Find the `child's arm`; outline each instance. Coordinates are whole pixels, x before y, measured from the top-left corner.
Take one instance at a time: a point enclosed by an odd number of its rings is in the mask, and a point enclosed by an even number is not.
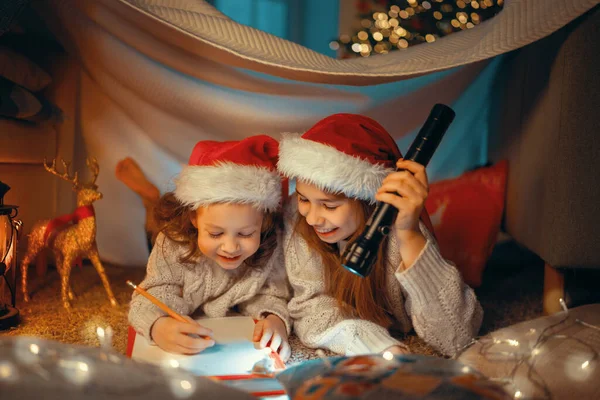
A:
[[[422,222],[419,227],[426,239],[426,243],[420,254],[416,258],[410,267],[405,269],[402,262],[395,274],[402,287],[405,300],[406,313],[411,317],[413,326],[417,334],[428,343],[446,355],[453,355],[477,334],[481,325],[483,314],[482,309],[472,289],[464,283],[460,274],[453,264],[445,260],[441,255],[435,240],[427,230]]]
[[[287,279],[277,282],[270,279],[263,286],[253,298],[243,303],[239,306],[241,312],[246,315],[249,315],[256,319],[260,319],[270,314],[275,315],[281,319],[285,326],[288,336],[291,332],[292,328],[292,322],[287,307],[288,302],[290,298],[290,291],[288,286]],[[281,272],[273,271],[273,274],[281,274]],[[283,270],[283,266],[279,267]]]
[[[278,245],[270,259],[261,272],[267,276],[264,284],[252,298],[244,302],[239,305],[240,311],[244,314],[249,315],[256,319],[260,319],[269,314],[273,314],[279,317],[284,323],[288,334],[290,334],[292,329],[292,324],[287,307],[288,302],[291,296],[290,289],[283,263],[283,256],[281,240],[278,240]]]
[[[262,272],[267,276],[265,283],[255,296],[238,306],[243,314],[249,315],[258,320],[255,332],[255,341],[259,341],[263,348],[271,340],[270,346],[273,350],[278,351],[284,360],[289,356],[289,350],[288,337],[292,329],[292,322],[287,309],[287,304],[290,298],[290,289],[283,263],[281,240],[277,240],[279,244]]]
[[[193,310],[191,305],[186,303],[182,297],[182,291],[184,283],[184,277],[183,268],[178,261],[177,245],[161,234],[157,238],[147,264],[147,274],[140,286],[156,298],[181,315],[189,315]],[[167,314],[144,297],[134,292],[130,306],[129,321],[136,331],[151,340],[151,328],[158,319]]]

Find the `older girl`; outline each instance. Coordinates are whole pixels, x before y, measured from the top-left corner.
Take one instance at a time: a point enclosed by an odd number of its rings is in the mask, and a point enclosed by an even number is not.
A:
[[[422,166],[411,161],[403,160],[394,140],[378,122],[364,116],[348,114],[337,114],[323,119],[301,136],[287,134],[280,142],[279,170],[290,179],[296,179],[296,192],[285,214],[284,254],[287,273],[293,289],[293,296],[288,306],[296,334],[307,346],[327,348],[335,352],[347,355],[385,351],[404,352],[409,349],[390,335],[389,329],[407,332],[412,329],[429,344],[444,354],[452,355],[478,333],[482,318],[482,311],[472,289],[465,284],[454,265],[442,257],[434,238],[420,218],[428,192],[427,174]],[[399,210],[392,232],[384,241],[371,274],[366,278],[359,277],[345,270],[340,263],[341,254],[345,246],[362,232],[376,200],[391,204]],[[403,172],[393,172],[395,167],[403,168]]]

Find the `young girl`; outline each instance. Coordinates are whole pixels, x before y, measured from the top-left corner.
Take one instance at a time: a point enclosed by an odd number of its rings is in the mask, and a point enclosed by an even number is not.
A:
[[[284,258],[293,295],[288,307],[297,335],[307,346],[327,348],[335,352],[350,355],[388,350],[398,353],[409,351],[404,345],[389,334],[389,328],[407,332],[412,328],[429,344],[446,355],[451,355],[467,343],[478,332],[482,318],[482,310],[471,288],[464,284],[457,269],[441,256],[434,238],[420,219],[428,192],[427,176],[424,168],[416,163],[402,159],[396,143],[383,127],[371,119],[360,115],[338,114],[324,119],[302,135],[285,135],[280,142],[279,170],[290,179],[296,179],[296,192],[285,212]],[[341,267],[341,254],[348,241],[358,238],[373,210],[376,200],[391,204],[399,210],[392,232],[384,241],[371,274],[366,278],[358,277]],[[404,172],[393,172],[395,167],[403,168]]]
[[[186,166],[177,178],[175,191],[162,197],[156,208],[156,218],[161,228],[147,265],[147,276],[141,284],[148,292],[180,314],[188,316],[200,309],[207,317],[223,317],[233,308],[258,320],[253,338],[264,348],[270,341],[270,347],[285,360],[291,355],[287,338],[291,327],[286,305],[290,295],[283,265],[280,234],[281,217],[280,208],[282,188],[280,176],[275,169],[279,143],[270,137],[260,135],[237,141],[225,142],[201,141],[196,145]],[[144,297],[134,293],[129,314],[129,321],[138,332],[165,350],[174,353],[195,354],[214,344],[214,340],[201,338],[211,335],[211,331],[196,323],[182,323],[168,316]]]

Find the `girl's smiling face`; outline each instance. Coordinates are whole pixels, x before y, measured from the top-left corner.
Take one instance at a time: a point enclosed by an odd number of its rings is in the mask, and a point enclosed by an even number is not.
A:
[[[299,213],[306,219],[307,224],[311,226],[322,241],[333,244],[343,240],[353,235],[358,227],[358,220],[355,208],[351,200],[342,195],[337,195],[325,192],[314,185],[298,180],[296,183],[296,189]]]
[[[213,260],[224,269],[231,270],[235,269],[255,253],[260,248],[261,230],[264,214],[251,205],[222,203],[198,208],[191,216],[191,222],[198,230],[198,246],[203,255]]]

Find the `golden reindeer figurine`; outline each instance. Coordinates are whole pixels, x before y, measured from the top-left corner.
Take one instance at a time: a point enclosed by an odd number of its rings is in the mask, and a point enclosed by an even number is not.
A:
[[[102,198],[95,182],[99,173],[99,166],[96,160],[92,158],[85,161],[93,176],[89,183],[80,183],[76,171],[73,177],[69,176],[70,163],[62,161],[64,172],[59,174],[56,169],[56,159],[50,167],[44,158],[44,168],[49,172],[71,183],[77,194],[77,208],[74,213],[51,220],[40,220],[33,227],[29,237],[28,249],[21,265],[22,273],[22,288],[25,302],[30,300],[27,288],[27,272],[29,264],[34,261],[41,250],[48,248],[52,250],[55,256],[57,268],[61,278],[61,292],[63,305],[66,309],[70,309],[70,302],[74,297],[69,283],[72,266],[83,258],[89,258],[99,275],[112,305],[117,307],[117,302],[113,294],[106,274],[100,260],[95,239],[96,235],[96,220],[92,203]]]

